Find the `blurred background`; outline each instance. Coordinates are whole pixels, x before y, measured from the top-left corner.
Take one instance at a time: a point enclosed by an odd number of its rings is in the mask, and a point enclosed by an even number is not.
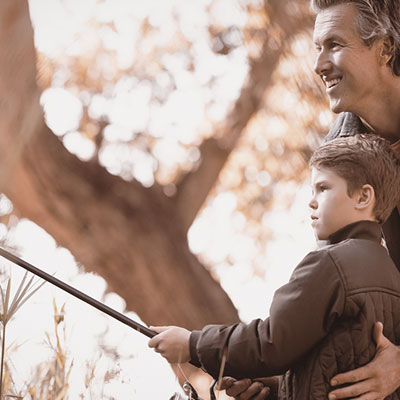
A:
[[[308,217],[309,182],[308,159],[334,121],[322,86],[312,69],[314,58],[312,38],[313,19],[308,0],[33,0],[27,1],[1,0],[0,9],[0,244],[28,261],[134,319],[149,325],[177,325],[196,330],[209,323],[229,323],[267,317],[274,290],[287,281],[293,268],[315,244]],[[173,370],[162,358],[146,347],[148,339],[46,283],[21,308],[7,324],[4,393],[28,399],[168,399],[187,376],[200,393],[207,397],[209,376],[185,365],[182,371]],[[20,268],[1,259],[3,294],[11,276],[11,293],[15,293],[24,273]]]

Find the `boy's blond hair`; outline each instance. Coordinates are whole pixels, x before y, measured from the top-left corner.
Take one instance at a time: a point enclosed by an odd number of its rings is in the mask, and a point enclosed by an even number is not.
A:
[[[356,191],[361,189],[366,184],[370,184],[373,188],[375,192],[374,216],[379,223],[385,222],[396,205],[400,203],[400,161],[394,153],[388,141],[375,135],[369,134],[359,134],[354,136],[338,138],[323,144],[314,152],[310,160],[310,167],[319,168],[326,168],[333,171],[347,182],[347,187],[348,195],[352,196]]]

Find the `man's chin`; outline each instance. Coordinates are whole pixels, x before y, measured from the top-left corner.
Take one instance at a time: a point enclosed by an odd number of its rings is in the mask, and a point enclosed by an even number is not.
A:
[[[330,98],[330,107],[331,111],[337,114],[341,113],[341,112],[345,111],[345,110],[340,99],[334,99]]]

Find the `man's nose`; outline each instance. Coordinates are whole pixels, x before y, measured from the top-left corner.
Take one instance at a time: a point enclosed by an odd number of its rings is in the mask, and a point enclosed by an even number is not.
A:
[[[328,55],[327,54],[324,50],[321,50],[318,54],[315,60],[315,62],[313,68],[315,72],[319,75],[321,75],[325,72],[329,70],[331,67],[331,62]]]

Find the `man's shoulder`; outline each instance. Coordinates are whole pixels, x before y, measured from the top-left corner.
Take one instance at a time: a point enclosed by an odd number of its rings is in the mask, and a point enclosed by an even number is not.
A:
[[[367,131],[360,118],[356,115],[350,112],[341,112],[338,116],[334,122],[329,132],[323,141],[329,141],[339,137],[352,136],[359,133],[366,133]]]

